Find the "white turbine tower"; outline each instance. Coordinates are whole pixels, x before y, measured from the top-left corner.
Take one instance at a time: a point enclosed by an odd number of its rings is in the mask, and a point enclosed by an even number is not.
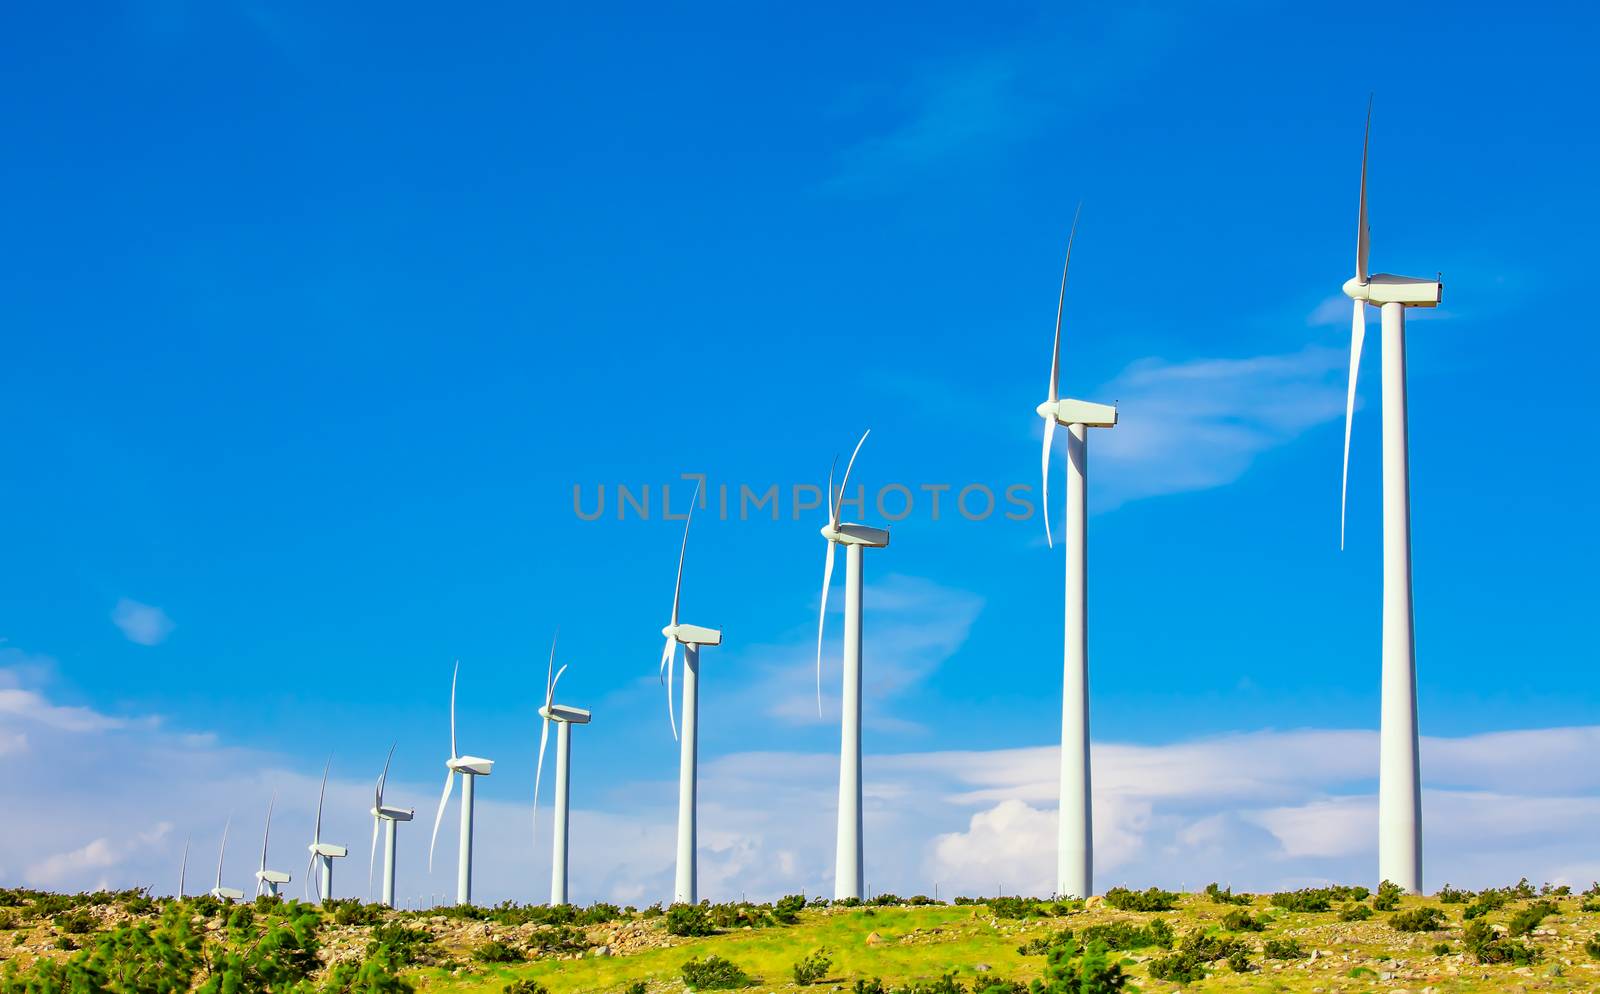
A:
[[[255,874],[257,880],[256,897],[267,895],[275,898],[279,896],[279,886],[292,880],[290,874],[281,871],[269,870],[267,864],[271,818],[275,805],[276,791],[270,801],[265,823],[259,868]]]
[[[226,821],[219,848],[219,856],[215,884],[208,894],[214,898],[221,900],[238,900],[243,898],[245,892],[236,888],[222,886],[222,875],[227,839],[231,823],[231,813]]]
[[[862,671],[863,549],[887,547],[889,531],[839,521],[853,463],[871,430],[863,433],[849,460],[839,491],[834,494],[832,469],[828,481],[828,521],[820,531],[827,544],[817,639],[817,703],[821,715],[821,658],[828,597],[837,545],[846,545],[846,584],[843,650],[843,675],[839,790],[836,843],[835,900],[863,897],[862,777],[861,714]]]
[[[455,707],[457,678],[459,673],[459,664],[457,660],[452,678],[450,710],[451,754],[447,762],[447,777],[436,816],[430,848],[429,868],[432,872],[433,855],[441,822],[452,792],[455,777],[459,774],[462,780],[462,790],[456,903],[464,905],[471,903],[471,867],[473,815],[476,777],[490,775],[494,760],[460,755],[457,748]]]
[[[556,781],[555,786],[551,891],[550,904],[554,906],[568,904],[568,820],[570,755],[570,727],[575,724],[588,724],[591,720],[591,711],[554,703],[554,690],[566,668],[554,670],[555,643],[553,639],[548,669],[545,699],[538,713],[543,718],[536,776],[534,803],[534,829],[536,837],[538,801],[550,723],[557,723]]]
[[[369,896],[372,888],[373,866],[378,839],[379,826],[383,827],[386,858],[384,868],[381,903],[389,907],[395,907],[395,881],[397,826],[399,822],[413,820],[414,809],[384,805],[383,795],[387,774],[395,747],[391,745],[383,770],[376,784],[374,805],[371,810],[374,820],[371,850],[369,854]]]
[[[319,904],[332,898],[333,859],[347,857],[348,851],[346,847],[322,842],[320,837],[321,821],[327,779],[331,761],[331,757],[325,767],[320,789],[313,840],[308,846],[309,856],[305,886],[309,889],[314,873]]]
[[[686,520],[679,561],[670,624],[661,630],[666,639],[658,670],[665,673],[670,724],[680,744],[680,768],[676,871],[673,902],[693,904],[697,901],[696,842],[698,703],[698,663],[700,646],[719,646],[723,637],[721,631],[678,622],[683,566],[690,524],[700,488],[697,484]],[[672,708],[672,681],[678,644],[684,645],[684,669],[682,706],[685,718],[681,738],[678,732]]]
[[[1370,136],[1371,101],[1363,145],[1355,276],[1344,284],[1342,291],[1354,301],[1341,494],[1341,549],[1344,544],[1344,507],[1348,484],[1349,449],[1358,370],[1365,331],[1365,306],[1380,306],[1381,334],[1383,570],[1379,820],[1379,876],[1415,893],[1421,893],[1421,800],[1413,630],[1405,344],[1405,308],[1437,306],[1443,296],[1440,281],[1368,272],[1369,237],[1366,196],[1367,153]]]
[[[1086,535],[1087,429],[1093,427],[1110,428],[1117,423],[1116,407],[1059,397],[1061,328],[1068,269],[1077,220],[1075,216],[1062,273],[1047,400],[1035,409],[1045,422],[1041,460],[1042,480],[1041,506],[1049,543],[1053,549],[1048,517],[1048,485],[1051,448],[1056,425],[1066,426],[1068,433],[1066,520],[1066,578],[1063,694],[1057,892],[1061,896],[1086,898],[1093,893],[1092,815],[1088,695]]]

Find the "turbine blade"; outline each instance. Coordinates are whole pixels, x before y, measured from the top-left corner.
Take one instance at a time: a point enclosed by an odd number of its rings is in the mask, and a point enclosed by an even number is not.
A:
[[[216,887],[221,888],[222,871],[228,834],[231,826],[231,811],[225,823],[225,827],[222,835],[218,861]]]
[[[816,685],[817,705],[819,718],[822,714],[821,691],[821,659],[828,598],[835,558],[836,544],[829,539],[827,546],[819,614],[816,663]]]
[[[319,791],[319,800],[317,809],[313,843],[320,843],[320,829],[321,817],[325,796],[325,791],[329,768],[331,767],[331,755],[327,762]]]
[[[453,672],[451,692],[450,709],[451,759],[458,757],[456,730],[456,695],[457,679],[459,672],[459,660],[456,660]]]
[[[542,780],[542,769],[547,747],[550,720],[545,718],[542,725],[538,758],[537,762],[533,811],[533,841],[536,842],[537,830],[537,812]]]
[[[551,701],[551,696],[553,692],[553,684],[555,679],[552,675],[554,670],[554,660],[559,633],[558,629],[556,634],[553,638],[547,668],[546,698],[545,703],[548,708]]]
[[[835,455],[829,471],[828,483],[826,495],[828,520],[830,524],[835,520],[834,503],[834,493],[833,482],[837,466],[837,455]]]
[[[369,853],[369,878],[367,895],[370,900],[374,875],[375,857],[376,847],[378,843],[379,830],[381,819],[378,815],[374,813],[371,846]]]
[[[1041,494],[1041,509],[1046,529],[1048,546],[1053,549],[1053,541],[1049,520],[1049,510],[1048,488],[1050,455],[1057,422],[1053,414],[1046,419],[1041,456],[1042,483]]]
[[[1358,238],[1356,268],[1356,277],[1359,283],[1368,283],[1368,261],[1370,242],[1368,223],[1367,196],[1367,168],[1372,108],[1372,98],[1369,94],[1369,101],[1363,145],[1360,190],[1358,214]]]
[[[1076,229],[1082,206],[1081,201],[1075,213],[1065,257],[1058,296],[1058,306],[1052,355],[1052,363],[1047,402],[1054,403],[1059,400],[1059,370],[1061,330],[1064,307],[1064,295],[1070,263],[1070,257]]]
[[[673,697],[673,673],[676,663],[676,637],[668,636],[662,659],[665,664],[666,684],[666,692],[669,715],[669,721],[674,739],[678,741],[678,735],[676,727]]]
[[[833,527],[837,529],[844,499],[847,492],[848,481],[853,464],[862,446],[870,433],[870,428],[864,432],[859,440],[850,458],[840,488],[838,498],[833,507]]]
[[[383,791],[393,754],[398,742],[392,744],[386,759],[383,770],[377,783],[374,808],[382,807]]]
[[[270,836],[270,826],[272,814],[275,803],[276,791],[269,802],[269,808],[267,813],[263,838],[263,844],[261,852],[260,870],[265,871],[267,867],[268,844]]]
[[[1353,312],[1350,363],[1348,380],[1343,467],[1341,490],[1340,549],[1344,549],[1345,541],[1346,509],[1348,482],[1348,469],[1354,406],[1361,351],[1364,338],[1364,302],[1355,300]]]
[[[556,671],[553,679],[550,683],[547,692],[546,707],[553,705],[554,695],[554,691],[558,685],[561,677],[569,666],[564,665]]]
[[[448,770],[446,782],[435,819],[429,853],[429,872],[432,873],[433,863],[433,856],[439,830],[446,807],[452,791],[455,774],[454,770]]]
[[[186,838],[185,844],[180,865],[180,878],[177,897],[181,899],[184,897],[184,893],[186,881],[186,869],[191,839]]]
[[[319,875],[315,873],[315,866],[317,855],[314,850],[310,855],[302,890],[303,897],[309,899],[313,879],[317,879],[317,890],[320,898],[320,882]]]
[[[697,502],[701,482],[697,480],[694,494],[691,499],[691,506],[685,520],[685,528],[680,551],[670,624],[674,626],[678,624],[682,574],[688,535],[694,509]]]

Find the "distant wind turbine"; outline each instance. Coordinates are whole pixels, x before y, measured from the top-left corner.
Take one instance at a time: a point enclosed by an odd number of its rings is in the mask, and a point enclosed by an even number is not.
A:
[[[557,726],[557,750],[555,764],[555,787],[551,891],[550,904],[554,906],[568,904],[568,825],[570,746],[570,725],[590,723],[591,711],[554,703],[554,691],[566,666],[554,670],[556,642],[553,638],[547,673],[546,695],[539,711],[542,723],[534,799],[534,828],[536,836],[538,800],[550,725],[553,721]]]
[[[226,821],[220,844],[215,885],[209,892],[211,896],[220,900],[238,900],[243,898],[245,892],[236,888],[222,886],[222,875],[227,839],[231,823],[231,812]]]
[[[290,874],[281,871],[269,870],[267,863],[271,820],[276,798],[276,792],[274,792],[270,801],[265,823],[259,868],[255,874],[257,880],[256,897],[267,895],[275,898],[279,896],[279,886],[292,880]]]
[[[395,881],[397,826],[399,822],[413,820],[414,809],[385,805],[383,796],[387,775],[395,746],[392,745],[376,785],[374,805],[371,810],[374,820],[371,850],[369,854],[369,876],[368,895],[371,891],[374,862],[380,824],[384,831],[385,859],[381,904],[390,907],[395,907]]]
[[[658,671],[665,673],[669,714],[674,736],[679,735],[672,709],[672,682],[677,645],[684,645],[684,673],[682,695],[684,722],[680,743],[680,766],[676,872],[673,903],[696,903],[697,885],[696,858],[697,818],[698,661],[700,647],[720,645],[722,637],[721,631],[678,622],[683,567],[690,524],[700,489],[698,482],[685,521],[670,621],[661,631],[666,639]]]
[[[177,894],[178,899],[182,899],[185,895],[186,872],[187,860],[191,840],[186,838],[180,865],[180,877]]]
[[[306,887],[310,886],[314,872],[319,904],[328,901],[332,896],[333,859],[347,857],[348,851],[347,847],[321,842],[320,832],[326,784],[331,763],[331,757],[325,767],[320,789],[312,842],[308,846],[310,857],[308,861]]]
[[[452,792],[455,777],[459,774],[462,780],[462,790],[456,904],[466,905],[471,903],[471,871],[473,815],[476,777],[490,775],[494,761],[478,757],[460,755],[457,748],[455,703],[459,664],[457,660],[452,678],[450,710],[451,754],[447,762],[447,778],[436,816],[430,848],[429,868],[431,873],[434,850],[441,822]]]
[[[849,460],[838,494],[834,494],[832,469],[828,481],[828,521],[820,531],[827,544],[818,629],[817,654],[817,696],[819,716],[821,712],[821,660],[827,605],[837,544],[846,546],[846,572],[840,765],[836,845],[835,900],[863,897],[862,732],[861,698],[862,688],[863,548],[885,548],[889,542],[889,531],[858,524],[840,523],[841,512],[853,464],[871,429],[863,433]]]
[[[1062,735],[1058,829],[1057,892],[1060,896],[1086,898],[1093,894],[1092,804],[1088,699],[1086,531],[1087,429],[1093,427],[1108,428],[1117,425],[1116,407],[1059,397],[1061,332],[1065,290],[1077,220],[1075,215],[1062,273],[1047,399],[1035,409],[1045,422],[1041,457],[1042,483],[1041,505],[1049,544],[1054,547],[1049,527],[1048,486],[1051,447],[1057,424],[1068,427],[1066,521],[1066,577]]]
[[[1405,337],[1405,310],[1409,307],[1435,307],[1443,297],[1440,281],[1383,274],[1368,275],[1370,236],[1367,220],[1367,156],[1370,137],[1371,107],[1370,99],[1362,158],[1355,276],[1344,284],[1343,292],[1353,300],[1351,356],[1348,380],[1343,480],[1341,490],[1341,550],[1344,542],[1350,440],[1358,371],[1365,332],[1365,307],[1369,304],[1380,306],[1381,336],[1383,560],[1382,649],[1379,797],[1379,879],[1389,880],[1414,894],[1422,891],[1421,799],[1414,652],[1410,526]]]

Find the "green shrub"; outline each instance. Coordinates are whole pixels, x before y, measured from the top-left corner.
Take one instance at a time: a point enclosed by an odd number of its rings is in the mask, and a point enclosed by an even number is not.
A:
[[[1049,950],[1042,977],[1031,985],[1030,994],[1114,994],[1124,990],[1128,979],[1123,972],[1120,960],[1110,956],[1105,946],[1097,941],[1084,946],[1070,940]]]
[[[538,982],[529,978],[521,978],[504,985],[502,989],[503,994],[549,994],[548,988]]]
[[[825,949],[819,948],[809,953],[793,965],[792,972],[796,984],[804,986],[819,982],[826,978],[832,962]]]
[[[1489,889],[1479,893],[1474,901],[1463,910],[1463,921],[1469,921],[1481,917],[1504,907],[1510,901],[1508,896],[1504,891]]]
[[[83,935],[95,931],[97,921],[95,917],[85,910],[77,909],[58,914],[53,917],[52,922],[56,929],[64,933],[72,935]]]
[[[490,964],[499,964],[521,962],[526,958],[521,950],[499,939],[492,939],[473,949],[472,957],[479,962]]]
[[[1529,965],[1537,961],[1539,954],[1537,948],[1510,938],[1498,936],[1492,927],[1482,920],[1475,920],[1467,923],[1463,931],[1463,946],[1480,964],[1513,963],[1517,965]]]
[[[1170,955],[1153,959],[1149,963],[1150,977],[1182,984],[1196,981],[1205,978],[1208,964],[1238,956],[1248,958],[1249,948],[1243,941],[1229,937],[1209,935],[1199,928],[1187,933],[1176,951]]]
[[[640,979],[636,979],[628,983],[623,989],[622,994],[647,994],[648,986],[644,980]]]
[[[1119,886],[1107,891],[1104,896],[1104,900],[1107,905],[1118,910],[1142,912],[1155,912],[1172,910],[1177,905],[1178,895],[1152,886],[1144,891],[1133,891]]]
[[[1228,957],[1227,962],[1230,968],[1236,973],[1244,973],[1249,972],[1254,968],[1247,955],[1244,951],[1239,951]]]
[[[1264,959],[1279,960],[1293,960],[1305,958],[1307,954],[1301,945],[1296,940],[1285,938],[1272,938],[1265,941],[1262,954]]]
[[[1393,911],[1398,908],[1403,891],[1401,887],[1385,879],[1380,884],[1372,902],[1372,906],[1375,911]]]
[[[671,935],[689,937],[707,936],[715,933],[715,927],[712,923],[708,911],[701,905],[679,903],[671,906],[666,913],[666,930]]]
[[[1170,949],[1174,943],[1175,935],[1173,929],[1164,919],[1155,918],[1143,925],[1136,925],[1126,922],[1114,922],[1091,926],[1081,930],[1081,943],[1085,946],[1101,943],[1111,950],[1127,950],[1154,947]]]
[[[1441,956],[1450,955],[1453,951],[1451,946],[1448,943],[1442,942],[1432,946],[1432,953],[1437,956]]]
[[[688,987],[698,990],[721,990],[736,989],[751,986],[755,981],[734,963],[715,955],[709,955],[703,959],[692,958],[684,963],[681,969],[682,979]]]
[[[870,979],[857,979],[853,986],[853,994],[888,994],[880,978],[875,977]]]
[[[1540,900],[1514,914],[1508,922],[1508,932],[1513,937],[1525,936],[1532,932],[1545,918],[1560,913],[1559,905],[1550,900]]]
[[[1027,898],[1011,896],[989,898],[986,903],[997,918],[1010,919],[1022,919],[1052,916],[1057,912],[1053,904],[1034,898]]]
[[[399,923],[392,922],[379,925],[371,931],[365,953],[369,958],[382,954],[390,958],[398,966],[437,963],[443,956],[442,950],[435,942],[432,933],[425,929],[409,927]]]
[[[1045,955],[1054,946],[1071,940],[1073,933],[1069,928],[1032,937],[1017,947],[1017,952],[1021,955]]]
[[[13,911],[8,910],[0,911],[0,930],[8,930],[18,928],[20,924],[18,917]]]
[[[1592,958],[1600,960],[1600,936],[1591,936],[1585,943],[1584,950]]]
[[[1344,922],[1356,922],[1365,921],[1371,918],[1373,914],[1372,908],[1364,904],[1356,903],[1351,903],[1342,908],[1339,914],[1340,920]]]
[[[355,899],[331,899],[322,903],[322,912],[333,920],[335,924],[342,926],[352,926],[376,924],[382,920],[384,910],[380,904],[365,904]]]
[[[1364,901],[1370,893],[1364,886],[1330,886],[1319,888],[1305,888],[1294,891],[1273,893],[1269,900],[1271,905],[1291,912],[1318,913],[1330,911],[1335,902]]]
[[[1446,916],[1441,909],[1433,906],[1422,906],[1409,910],[1395,913],[1389,922],[1392,927],[1403,932],[1439,931],[1447,926]]]
[[[796,924],[799,920],[799,912],[804,909],[806,902],[802,895],[789,895],[782,898],[773,905],[773,917],[779,924],[790,925]]]
[[[1206,886],[1204,892],[1213,903],[1239,905],[1246,905],[1251,903],[1251,898],[1246,894],[1234,895],[1230,887],[1222,890],[1215,881]]]
[[[1473,895],[1470,891],[1456,889],[1447,883],[1439,891],[1435,897],[1443,904],[1466,904],[1470,902]]]
[[[1265,923],[1248,912],[1242,909],[1235,909],[1230,911],[1223,917],[1222,922],[1223,927],[1231,931],[1247,931],[1257,932],[1265,930]]]

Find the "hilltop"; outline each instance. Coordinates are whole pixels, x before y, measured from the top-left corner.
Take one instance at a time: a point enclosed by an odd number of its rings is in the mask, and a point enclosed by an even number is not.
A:
[[[209,898],[155,899],[139,891],[74,895],[0,889],[0,994],[90,994],[95,991],[226,994],[255,992],[417,994],[672,994],[686,990],[686,966],[700,991],[730,985],[756,991],[874,994],[1019,994],[1034,981],[1045,991],[1179,990],[1319,992],[1408,991],[1412,994],[1520,990],[1592,990],[1600,981],[1600,886],[1580,895],[1525,883],[1473,893],[1447,888],[1429,899],[1337,887],[1269,895],[1115,890],[1086,902],[1050,902],[1011,897],[942,903],[889,896],[845,907],[794,897],[769,905],[746,903],[634,910],[602,904],[588,908],[509,905],[398,911],[342,900],[322,909],[289,900],[226,904]]]

